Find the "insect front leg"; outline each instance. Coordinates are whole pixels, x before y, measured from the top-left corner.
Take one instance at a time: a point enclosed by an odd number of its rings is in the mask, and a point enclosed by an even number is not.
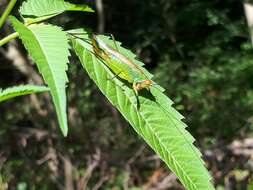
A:
[[[112,80],[117,77],[123,72],[121,71],[112,77],[107,80]]]
[[[138,98],[138,83],[137,82],[133,82],[133,89],[135,93],[135,94]]]

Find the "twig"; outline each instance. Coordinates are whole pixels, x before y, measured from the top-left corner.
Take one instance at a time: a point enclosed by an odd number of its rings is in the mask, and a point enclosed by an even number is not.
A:
[[[57,180],[56,176],[52,175],[51,174],[50,179],[51,179],[53,183],[55,183],[58,189],[64,189],[64,185],[63,185]]]
[[[244,3],[244,7],[245,13],[247,20],[250,33],[250,35],[252,43],[253,45],[253,27],[252,29],[253,25],[253,5],[248,3]]]
[[[95,155],[93,157],[93,161],[92,158],[90,158],[88,163],[88,167],[85,174],[78,183],[77,186],[77,190],[81,190],[86,189],[88,182],[91,177],[94,170],[98,165],[101,158],[101,153],[100,149],[97,149]]]
[[[127,162],[128,165],[132,164],[143,152],[145,148],[145,145],[141,145],[141,146],[138,150]]]
[[[64,167],[65,181],[65,189],[69,190],[73,190],[74,189],[73,180],[73,168],[72,164],[70,160],[67,156],[63,156],[65,157],[62,157],[64,163]]]
[[[128,187],[129,181],[129,176],[131,172],[131,168],[130,166],[141,154],[142,156],[143,150],[144,152],[145,147],[146,146],[142,145],[140,147],[130,159],[126,162],[126,167],[125,165],[126,170],[126,174],[123,184],[123,188],[124,190],[128,190],[130,188]]]
[[[11,0],[8,5],[6,9],[0,19],[0,30],[1,28],[5,22],[5,21],[13,8],[16,3],[17,0]]]
[[[99,190],[99,189],[103,184],[105,182],[109,179],[109,177],[107,174],[105,177],[104,175],[92,189],[93,190]]]
[[[5,158],[3,154],[5,153],[1,152],[0,153],[0,170],[1,170],[4,163],[7,159],[6,156]]]
[[[96,5],[98,17],[98,27],[97,29],[99,33],[103,33],[104,32],[105,24],[104,13],[103,4],[102,0],[96,0]]]
[[[150,190],[166,190],[173,187],[176,187],[178,183],[177,181],[177,177],[172,173],[163,178],[163,180],[157,183],[155,187],[151,188],[148,189]]]
[[[17,32],[13,33],[7,36],[0,40],[0,47],[12,40],[19,36]]]
[[[160,169],[156,169],[148,179],[148,181],[143,185],[143,189],[149,189],[152,185],[157,183],[160,177],[163,173],[163,168],[158,168]]]
[[[128,170],[125,175],[123,183],[123,188],[124,190],[128,190],[129,189],[129,185],[130,171],[130,167],[128,167]]]

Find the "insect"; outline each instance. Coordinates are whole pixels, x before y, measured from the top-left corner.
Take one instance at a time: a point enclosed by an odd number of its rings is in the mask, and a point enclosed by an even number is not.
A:
[[[127,81],[132,84],[134,92],[135,92],[136,96],[140,90],[146,88],[144,89],[150,90],[150,88],[153,84],[153,81],[148,78],[140,67],[134,63],[125,56],[118,51],[108,45],[96,36],[96,35],[92,34],[91,36],[92,46],[94,51],[97,56],[101,58],[110,69],[114,72],[116,76]],[[117,49],[117,47],[114,39],[113,38],[116,49]]]

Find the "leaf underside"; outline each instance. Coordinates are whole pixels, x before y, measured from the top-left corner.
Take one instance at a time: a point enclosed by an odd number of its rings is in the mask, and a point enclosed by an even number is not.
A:
[[[62,131],[65,137],[67,134],[68,128],[67,124],[66,103],[66,97],[65,86],[68,81],[66,73],[69,53],[68,47],[69,49],[68,39],[66,33],[62,31],[62,29],[56,26],[49,25],[43,24],[35,24],[27,27],[16,19],[15,17],[11,17],[11,21],[15,29],[18,33],[24,45],[33,59],[37,65],[39,70],[48,86],[49,86],[50,90],[56,110],[59,123]]]
[[[2,90],[0,88],[0,102],[2,102],[13,98],[19,96],[26,95],[34,93],[37,93],[49,91],[49,88],[45,87],[45,86],[27,85],[19,85],[21,86],[16,86],[12,87]]]
[[[22,6],[21,6],[19,11],[21,15],[25,18],[27,17],[31,18],[42,17],[51,15],[54,16],[61,13],[65,11],[78,11],[93,12],[93,10],[89,7],[86,5],[78,5],[67,2],[63,0],[28,0],[24,2],[23,2]]]
[[[88,40],[88,35],[83,35],[79,35],[79,38],[72,37],[72,41],[73,47],[87,73],[91,77],[102,92],[109,100],[121,113],[132,126],[135,130],[152,148],[178,177],[185,187],[190,190],[213,190],[214,188],[210,182],[211,178],[208,172],[204,166],[204,162],[201,158],[201,154],[196,147],[193,146],[194,139],[186,129],[185,131],[186,124],[180,120],[184,117],[176,111],[172,106],[172,102],[168,97],[164,95],[159,86],[151,89],[152,94],[145,90],[141,90],[139,98],[139,109],[137,105],[137,100],[131,87],[126,82],[116,78],[112,80],[107,79],[115,75],[93,54],[91,45],[80,38]],[[121,47],[119,42],[116,43],[120,52],[139,65],[143,65],[144,64],[136,60],[136,56],[131,52]],[[113,42],[104,36],[100,36],[105,42],[113,47]],[[80,33],[86,31],[80,30],[72,30],[71,33]],[[148,74],[146,70],[143,71]]]

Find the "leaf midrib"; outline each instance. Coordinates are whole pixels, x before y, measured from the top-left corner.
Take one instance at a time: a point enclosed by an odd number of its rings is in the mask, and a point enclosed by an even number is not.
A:
[[[54,91],[55,89],[56,93],[59,94],[57,86],[56,81],[53,70],[50,64],[49,63],[47,58],[48,58],[44,52],[45,51],[46,53],[45,49],[41,48],[44,46],[41,46],[39,39],[39,37],[37,37],[32,29],[32,27],[27,27],[32,33],[37,41],[40,49],[41,49],[42,54],[44,59],[45,59],[47,64],[49,68],[50,73],[53,79],[53,83],[52,81],[54,87]],[[60,110],[62,108],[60,103],[59,96],[57,95],[58,96],[53,96],[52,94],[53,99],[55,98],[57,102],[57,104],[59,107]],[[63,119],[61,115],[61,113],[57,114],[59,115],[61,122],[63,122],[63,125],[65,125],[63,121],[61,120]],[[56,109],[56,112],[58,112],[57,110],[59,109]],[[48,83],[49,87],[51,86]],[[61,110],[58,111],[61,112]],[[45,78],[44,80],[46,80]]]
[[[53,88],[55,89],[51,90],[50,88],[50,92],[51,91],[54,91],[58,94],[54,95],[52,93],[53,92],[51,92],[52,96],[53,100],[55,99],[55,101],[57,105],[56,110],[57,116],[59,119],[60,125],[66,126],[65,125],[64,118],[62,118],[61,113],[62,107],[61,102],[59,96],[59,92],[57,86],[56,81],[53,70],[50,64],[49,63],[47,58],[48,58],[44,52],[44,51],[47,52],[42,47],[44,46],[41,46],[39,39],[32,30],[30,26],[28,29],[30,29],[30,30],[37,41],[40,49],[41,49],[42,55],[43,55],[43,59],[45,59],[47,64],[45,65],[48,65],[49,69],[51,75],[53,80],[51,81],[54,81],[50,83],[53,83]],[[49,82],[48,85],[50,87]],[[44,80],[46,80],[45,78]]]

